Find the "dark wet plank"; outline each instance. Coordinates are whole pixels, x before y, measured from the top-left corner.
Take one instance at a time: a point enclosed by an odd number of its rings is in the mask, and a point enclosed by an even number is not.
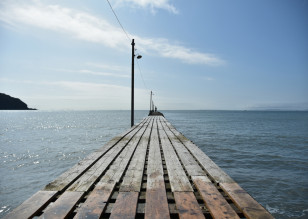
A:
[[[15,219],[19,219],[30,218],[34,216],[35,214],[41,210],[49,203],[51,199],[57,195],[57,191],[38,191],[38,192],[24,202],[10,213],[3,218],[6,219],[10,218]]]
[[[100,217],[105,209],[106,205],[108,202],[110,198],[116,184],[115,182],[110,182],[103,184],[101,183],[99,189],[96,189],[91,192],[85,202],[77,209],[77,213],[74,218],[82,219],[85,218],[100,218]]]
[[[202,197],[213,218],[218,219],[239,219],[239,217],[237,214],[213,184],[207,177],[203,176],[197,176],[192,178],[195,185]]]
[[[180,219],[203,219],[205,218],[200,208],[195,196],[193,192],[174,192],[174,196]]]
[[[145,215],[145,219],[159,219],[163,218],[166,219],[170,218],[170,216],[167,199],[166,193],[164,185],[162,185],[162,188],[155,189],[151,189],[146,192],[146,196]]]
[[[40,216],[41,219],[56,219],[67,218],[74,208],[79,200],[81,199],[84,194],[83,192],[64,192],[52,205],[48,206],[46,210],[44,211],[43,215]]]
[[[260,219],[270,219],[274,218],[271,214],[256,201],[244,190],[236,183],[221,183],[220,186],[228,195],[240,209],[247,218]]]
[[[134,219],[136,214],[138,197],[139,196],[139,192],[120,192],[114,205],[113,206],[112,211],[110,217],[110,219]]]

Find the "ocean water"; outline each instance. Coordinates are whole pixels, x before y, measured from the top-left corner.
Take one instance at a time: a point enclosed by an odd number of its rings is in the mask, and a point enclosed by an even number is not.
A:
[[[256,111],[163,111],[166,117],[178,130],[195,143],[250,194],[277,218],[308,218],[308,112],[266,112]],[[33,111],[1,111],[0,117],[0,218],[5,215],[47,184],[87,155],[114,137],[130,127],[130,111],[61,111],[55,112]],[[135,118],[136,123],[147,116],[147,111],[135,111]]]

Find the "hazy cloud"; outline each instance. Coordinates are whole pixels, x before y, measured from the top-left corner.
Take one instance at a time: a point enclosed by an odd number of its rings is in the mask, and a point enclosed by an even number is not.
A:
[[[172,13],[177,14],[179,13],[177,9],[171,4],[169,0],[117,0],[116,2],[118,6],[118,4],[122,4],[126,6],[132,5],[135,6],[148,9],[148,8],[154,13],[155,13],[155,9],[161,9],[166,10]]]
[[[130,47],[126,37],[120,28],[114,26],[102,18],[98,18],[90,14],[73,9],[62,7],[58,5],[45,5],[39,1],[34,1],[30,4],[26,4],[20,1],[4,1],[0,5],[0,21],[10,25],[16,28],[24,27],[25,25],[37,27],[62,33],[81,40],[101,44],[105,46],[122,50]],[[140,49],[144,52],[152,55],[156,55],[164,57],[177,59],[190,64],[221,65],[225,62],[213,54],[198,52],[184,46],[172,43],[167,39],[144,38],[136,35],[134,37],[138,42],[138,49]],[[167,1],[156,1],[159,3],[154,3],[154,1],[139,1],[145,5],[150,4],[163,6],[164,5],[169,5]]]
[[[0,83],[4,83],[12,87],[23,85],[27,86],[29,90],[34,88],[42,90],[41,92],[29,98],[29,97],[24,98],[25,100],[29,99],[28,104],[39,109],[75,109],[75,108],[84,110],[91,109],[128,109],[130,105],[130,100],[131,88],[126,86],[121,86],[113,84],[72,81],[46,81],[24,80],[18,80],[6,78],[0,78]],[[148,107],[148,102],[149,94],[147,90],[135,88],[135,103],[136,109],[144,109]],[[49,88],[58,91],[51,94],[45,93]],[[63,98],[66,102],[62,102]],[[58,105],[60,101],[62,104]]]

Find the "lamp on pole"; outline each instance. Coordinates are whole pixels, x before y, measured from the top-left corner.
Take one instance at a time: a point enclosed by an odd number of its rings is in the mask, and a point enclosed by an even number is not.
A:
[[[132,70],[131,68],[132,75],[131,88],[132,86],[131,91],[131,126],[134,126],[134,65],[135,49],[134,50],[135,43],[133,38],[132,40],[132,44],[131,42],[132,48]],[[142,56],[140,55],[138,55],[137,58],[138,59],[142,58]]]

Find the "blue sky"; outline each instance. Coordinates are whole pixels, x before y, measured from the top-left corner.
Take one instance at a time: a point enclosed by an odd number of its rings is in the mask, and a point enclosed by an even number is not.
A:
[[[109,0],[130,38],[125,35],[112,12],[107,1],[91,0],[1,0],[0,8],[0,91],[22,99],[31,107],[46,110],[91,110],[130,109],[131,57],[131,38],[135,38],[137,51],[143,58],[138,61],[141,71],[136,62],[135,69],[135,109],[149,109],[150,89],[154,92],[154,101],[159,109],[212,109],[235,110],[266,109],[308,109],[308,0],[260,0],[256,1],[236,0],[220,0],[216,1],[200,0],[189,1],[179,0]]]

